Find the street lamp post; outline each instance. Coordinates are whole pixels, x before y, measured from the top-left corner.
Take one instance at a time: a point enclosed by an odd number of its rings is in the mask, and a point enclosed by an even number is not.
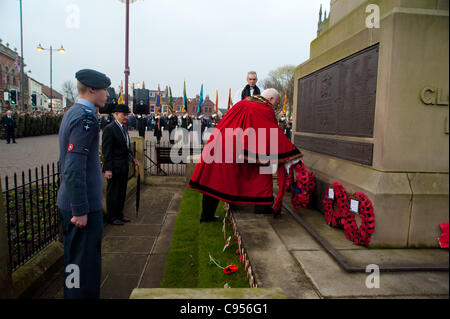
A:
[[[138,0],[120,0],[121,2],[126,4],[126,24],[125,45],[125,71],[124,69],[125,77],[125,103],[128,107],[128,78],[130,73],[129,62],[129,4],[134,2]]]
[[[52,88],[52,52],[55,51],[59,52],[63,54],[66,52],[62,45],[60,49],[53,49],[51,45],[50,48],[43,48],[39,42],[39,44],[37,48],[38,51],[49,50],[50,52],[50,109],[52,109],[52,99],[53,95]]]
[[[21,42],[21,88],[22,106],[22,110],[25,111],[24,90],[24,86],[23,82],[24,76],[24,70],[23,72],[24,67],[23,48],[23,41],[22,14],[22,0],[20,0],[20,22]]]

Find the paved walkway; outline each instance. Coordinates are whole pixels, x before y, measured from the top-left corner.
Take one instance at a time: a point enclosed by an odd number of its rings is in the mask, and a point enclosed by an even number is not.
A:
[[[149,186],[144,186],[141,192],[140,210],[137,217],[135,213],[135,200],[133,196],[125,203],[124,214],[133,221],[122,226],[113,226],[105,223],[102,245],[102,266],[101,299],[127,299],[134,288],[159,288],[163,273],[166,259],[169,249],[178,208],[184,191],[184,186],[159,187]],[[63,278],[62,269],[49,282],[49,283],[34,294],[33,298],[40,299],[63,299]]]

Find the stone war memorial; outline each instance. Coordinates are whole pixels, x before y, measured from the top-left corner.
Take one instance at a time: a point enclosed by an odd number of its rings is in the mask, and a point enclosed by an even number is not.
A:
[[[318,35],[310,44],[310,58],[295,69],[293,143],[303,151],[305,165],[316,175],[317,185],[313,195],[313,206],[323,211],[322,201],[330,184],[340,182],[349,195],[359,192],[365,193],[373,204],[375,216],[375,230],[369,247],[438,247],[438,239],[441,233],[439,225],[449,220],[449,36],[449,0],[331,0],[329,17],[319,18]]]

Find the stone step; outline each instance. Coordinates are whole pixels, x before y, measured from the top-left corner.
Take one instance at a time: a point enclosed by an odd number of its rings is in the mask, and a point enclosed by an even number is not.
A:
[[[286,296],[284,292],[281,288],[276,287],[272,288],[196,288],[137,288],[133,290],[130,296],[130,299],[286,299]]]
[[[320,298],[313,285],[310,280],[299,266],[296,261],[272,227],[270,222],[273,218],[272,215],[259,215],[253,213],[253,206],[240,206],[232,205],[232,212],[242,239],[243,245],[248,255],[255,277],[258,289],[263,288],[278,287],[282,288],[288,298],[297,299],[315,299]]]

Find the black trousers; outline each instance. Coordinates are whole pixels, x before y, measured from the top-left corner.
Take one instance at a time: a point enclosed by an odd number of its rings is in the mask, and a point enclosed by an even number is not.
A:
[[[219,200],[213,197],[204,194],[203,196],[202,203],[202,209],[201,220],[205,220],[212,219],[214,216],[216,210],[219,203]]]
[[[15,142],[15,129],[13,128],[9,129],[9,128],[5,130],[6,134],[6,137],[7,143],[10,143],[11,138],[14,144]]]
[[[213,218],[214,215],[216,210],[219,203],[219,200],[215,198],[208,195],[203,194],[202,205],[202,209],[201,220],[205,220]],[[273,210],[272,205],[255,205],[254,209],[254,213],[257,214],[272,214]]]
[[[124,172],[119,172],[121,173],[113,172],[112,178],[107,181],[107,191],[106,195],[107,213],[107,219],[109,223],[117,219],[121,219],[124,217],[123,212],[124,205],[126,196],[127,185],[128,179],[128,171]]]
[[[101,246],[103,230],[103,215],[101,211],[91,212],[88,214],[86,227],[82,229],[75,226],[71,221],[72,215],[72,211],[65,211],[58,209],[64,245],[64,299],[100,299],[101,270]]]

